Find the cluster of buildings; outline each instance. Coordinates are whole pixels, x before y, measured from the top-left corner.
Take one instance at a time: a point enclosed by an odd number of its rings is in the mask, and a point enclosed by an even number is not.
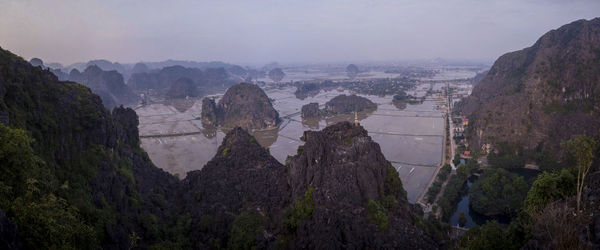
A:
[[[458,117],[454,117],[452,120],[454,127],[453,125],[454,132],[453,130],[454,138],[453,138],[455,141],[458,149],[460,153],[462,151],[459,149],[464,149],[460,155],[460,157],[466,159],[470,159],[472,156],[470,151],[466,150],[469,146],[465,136],[465,131],[469,124],[469,119],[464,116],[460,116]]]
[[[466,138],[465,131],[469,125],[469,119],[464,116],[453,117],[452,121],[454,125],[453,127],[454,131],[454,138],[459,152],[463,151],[460,155],[461,158],[468,159],[472,158],[472,153],[470,150],[466,150],[469,148],[469,144]],[[492,149],[491,143],[486,143],[481,146],[481,154],[489,154]]]

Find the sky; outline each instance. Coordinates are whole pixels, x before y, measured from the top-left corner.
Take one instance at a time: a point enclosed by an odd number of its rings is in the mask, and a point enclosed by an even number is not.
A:
[[[276,62],[289,63],[298,62],[313,63],[422,60],[437,58],[493,61],[502,54],[530,46],[542,35],[550,30],[579,19],[591,19],[600,15],[600,1],[568,0],[504,0],[500,1],[484,0],[364,0],[231,0],[209,1],[173,0],[55,0],[0,0],[0,46],[27,59],[38,57],[47,62],[59,62],[65,64],[96,59],[104,59],[127,63],[172,59],[202,61],[221,61],[243,64]]]

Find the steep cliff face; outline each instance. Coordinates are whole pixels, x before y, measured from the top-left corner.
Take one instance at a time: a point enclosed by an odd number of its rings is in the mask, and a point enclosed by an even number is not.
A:
[[[72,71],[69,80],[83,84],[89,87],[92,91],[94,93],[100,96],[104,105],[110,109],[120,105],[126,105],[131,104],[137,101],[138,97],[123,81],[123,77],[118,71],[103,71],[99,66],[91,65],[82,73],[78,74],[78,71]]]
[[[216,126],[233,127],[238,126],[250,129],[264,129],[276,127],[280,121],[279,114],[273,107],[271,102],[262,89],[256,85],[248,83],[239,83],[229,88],[217,105],[213,101],[207,98],[203,99],[203,105],[202,118],[203,122]]]
[[[301,117],[304,118],[315,118],[320,117],[321,113],[319,109],[319,107],[318,103],[308,103],[310,104],[303,105],[301,109]]]
[[[358,112],[377,109],[377,105],[368,99],[366,98],[355,95],[340,95],[335,97],[329,101],[325,105],[325,111],[331,114],[340,114],[347,113]]]
[[[560,142],[568,139],[575,134],[597,135],[600,131],[600,64],[600,17],[589,21],[581,20],[563,26],[544,35],[531,47],[501,56],[494,64],[485,77],[475,86],[471,95],[456,106],[470,118],[468,134],[470,143],[476,148],[485,143],[497,144],[503,142],[519,146],[523,146],[525,150],[544,150],[555,155],[559,150]]]
[[[307,248],[326,249],[357,248],[421,249],[434,248],[438,245],[413,224],[409,206],[404,189],[396,171],[384,157],[377,143],[373,142],[366,131],[360,126],[353,125],[347,122],[342,122],[327,127],[322,132],[306,131],[301,139],[305,141],[298,154],[289,160],[289,181],[292,191],[292,198],[298,203],[304,202],[308,194],[313,204],[312,213],[297,225],[293,247],[301,249]]]
[[[210,248],[218,244],[222,245],[233,244],[231,239],[236,237],[230,227],[236,218],[246,213],[257,214],[260,219],[260,225],[266,232],[259,235],[253,235],[258,239],[252,244],[264,247],[276,243],[273,235],[277,234],[281,215],[284,207],[289,203],[289,187],[286,179],[287,169],[268,153],[265,148],[261,147],[254,138],[238,126],[227,134],[213,159],[207,163],[201,171],[195,171],[188,173],[187,177],[183,182],[182,193],[186,193],[185,202],[186,210],[190,211],[193,221],[205,224],[192,227],[191,237],[197,240],[199,248]]]
[[[225,245],[230,248],[243,247],[298,249],[380,248],[399,249],[433,249],[440,246],[417,226],[397,172],[384,157],[378,145],[373,142],[362,127],[345,122],[333,125],[319,132],[306,132],[302,139],[306,141],[299,154],[290,158],[286,167],[280,164],[245,131],[238,127],[228,133],[214,158],[202,170],[190,172],[182,183],[180,194],[183,210],[191,214],[192,225],[189,236],[197,240],[194,246],[198,248],[214,248]]]
[[[84,86],[76,83],[61,82],[49,71],[35,67],[7,51],[0,50],[0,113],[8,114],[7,124],[9,128],[0,126],[3,136],[15,135],[1,143],[14,143],[19,140],[24,141],[20,146],[0,147],[0,150],[16,150],[8,155],[2,153],[3,157],[18,157],[24,160],[12,161],[3,159],[0,164],[4,170],[0,176],[3,187],[10,187],[11,193],[0,196],[0,206],[17,225],[17,239],[27,248],[49,248],[70,246],[76,248],[126,248],[131,247],[131,235],[148,239],[132,244],[144,247],[170,240],[160,235],[153,237],[143,218],[151,218],[156,225],[166,225],[171,223],[171,213],[156,204],[157,197],[163,197],[161,205],[168,208],[172,195],[166,193],[169,186],[177,183],[177,179],[157,168],[151,163],[147,155],[139,146],[136,113],[130,109],[117,108],[111,113],[102,104],[101,99]],[[36,143],[28,143],[27,137],[31,137]],[[19,172],[19,178],[10,177]],[[21,136],[19,128],[25,131]]]
[[[221,115],[213,98],[203,98],[202,103],[201,118],[204,123],[215,126],[218,124],[218,120],[217,115]]]

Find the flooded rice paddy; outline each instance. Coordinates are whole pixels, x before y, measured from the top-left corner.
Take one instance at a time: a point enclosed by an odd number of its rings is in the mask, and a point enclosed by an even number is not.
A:
[[[398,171],[410,201],[414,203],[424,191],[442,157],[443,131],[444,131],[443,112],[436,109],[436,103],[433,98],[429,98],[421,104],[409,105],[401,111],[392,104],[392,96],[380,96],[361,95],[378,104],[378,110],[368,113],[359,113],[360,124],[368,131],[373,140],[379,144],[384,155]],[[201,169],[215,154],[225,135],[223,131],[204,128],[198,118],[201,113],[201,101],[199,98],[190,108],[182,112],[169,105],[161,104],[151,104],[136,109],[140,122],[139,129],[143,148],[147,151],[154,164],[167,171],[183,178],[189,171]],[[323,119],[302,120],[300,113],[301,106],[314,101],[321,105],[340,94],[349,94],[349,92],[336,90],[322,91],[314,96],[301,100],[294,96],[295,87],[278,89],[265,89],[266,94],[273,100],[274,107],[284,120],[278,129],[254,132],[254,136],[261,145],[269,148],[271,154],[283,164],[288,155],[295,155],[298,147],[304,143],[299,139],[305,130],[320,130],[331,124],[344,120],[353,121],[354,115],[340,115]],[[416,94],[423,94],[431,85],[417,87]],[[435,84],[434,89],[442,87]]]

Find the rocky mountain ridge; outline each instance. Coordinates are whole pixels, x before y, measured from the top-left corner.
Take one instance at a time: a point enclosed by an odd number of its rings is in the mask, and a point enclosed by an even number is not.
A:
[[[70,72],[68,78],[69,81],[77,82],[89,87],[92,91],[94,93],[100,96],[104,105],[109,109],[111,109],[120,105],[127,105],[135,103],[140,98],[123,82],[123,76],[115,70],[109,71],[105,71],[95,65],[90,65],[82,73],[75,69]]]
[[[590,20],[579,20],[546,33],[531,47],[505,54],[497,60],[484,78],[475,86],[471,95],[456,105],[457,109],[469,117],[469,129],[467,134],[470,144],[476,149],[487,143],[497,146],[501,143],[509,144],[521,149],[530,160],[536,152],[551,157],[561,154],[560,143],[569,139],[572,135],[581,134],[595,136],[600,133],[600,74],[597,69],[600,65],[600,17]]]
[[[333,125],[320,132],[308,132],[302,137],[306,142],[297,156],[291,158],[287,167],[279,163],[243,129],[235,128],[228,133],[214,158],[200,171],[191,172],[181,181],[154,166],[140,146],[137,116],[133,110],[120,107],[110,112],[101,104],[101,100],[86,87],[76,83],[58,81],[49,71],[35,67],[3,49],[0,53],[0,113],[8,114],[7,127],[0,124],[1,135],[12,136],[10,141],[0,139],[0,157],[16,157],[20,160],[2,158],[3,171],[0,177],[4,190],[13,190],[10,195],[0,194],[0,207],[6,214],[7,220],[0,215],[0,237],[10,246],[29,248],[165,248],[169,249],[246,248],[363,248],[367,246],[378,248],[429,249],[439,247],[419,226],[418,216],[411,211],[397,173],[384,158],[377,144],[373,142],[362,127],[346,123]],[[12,143],[29,136],[37,143],[18,143],[19,147],[4,147],[6,142]],[[12,154],[5,154],[5,150],[19,150]],[[28,191],[16,187],[29,186]],[[20,173],[14,179],[10,173]]]
[[[414,226],[415,222],[411,216],[411,209],[397,172],[382,154],[378,144],[372,141],[366,130],[359,125],[353,125],[347,121],[328,126],[321,131],[305,131],[301,139],[305,142],[298,154],[289,158],[289,181],[292,191],[292,197],[296,200],[302,200],[309,192],[314,206],[311,216],[296,227],[296,240],[293,248],[341,249],[350,248],[355,249],[372,248],[396,249],[435,248],[439,246],[422,231]]]
[[[72,82],[60,82],[50,71],[35,67],[7,51],[0,49],[0,113],[8,114],[8,127],[0,125],[3,135],[15,135],[9,140],[0,140],[4,143],[14,143],[18,140],[25,141],[18,147],[0,147],[0,150],[21,150],[8,154],[0,154],[4,157],[17,157],[21,160],[15,162],[5,158],[0,162],[4,171],[0,178],[4,186],[15,192],[0,197],[0,203],[8,218],[16,223],[18,240],[24,248],[60,248],[64,247],[83,248],[127,248],[133,245],[143,247],[163,243],[174,243],[173,239],[159,235],[171,230],[166,225],[170,224],[175,215],[152,202],[160,200],[165,208],[170,207],[172,195],[168,193],[177,183],[177,179],[153,165],[144,151],[139,146],[136,113],[132,109],[116,108],[111,112],[104,107],[100,98],[92,93],[88,87]],[[156,226],[161,225],[155,237],[150,237],[148,230],[154,230],[143,225],[143,216],[151,217]],[[134,242],[130,240],[132,235],[144,235],[146,241]],[[19,178],[13,178],[6,173],[22,173]],[[36,143],[27,143],[30,139]]]

